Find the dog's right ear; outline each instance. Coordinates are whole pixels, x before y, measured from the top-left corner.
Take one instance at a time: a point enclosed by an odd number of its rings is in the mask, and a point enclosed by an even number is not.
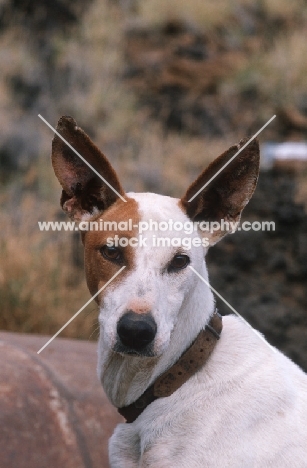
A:
[[[74,220],[79,221],[86,217],[95,213],[104,211],[118,199],[119,195],[124,196],[124,191],[120,184],[116,174],[110,163],[104,155],[95,145],[84,131],[78,127],[76,121],[72,118],[68,116],[62,116],[59,121],[56,130],[115,190],[113,190],[73,151],[69,147],[58,135],[55,135],[52,144],[52,162],[55,173],[63,189],[61,199],[61,205],[64,211]]]

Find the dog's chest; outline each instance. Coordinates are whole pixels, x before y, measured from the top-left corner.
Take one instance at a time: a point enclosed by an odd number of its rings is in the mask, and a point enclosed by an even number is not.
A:
[[[286,358],[279,353],[275,353],[266,346],[260,348],[256,336],[252,333],[249,337],[242,325],[230,316],[226,321],[225,332],[207,366],[183,385],[179,390],[169,397],[160,399],[149,405],[133,424],[122,424],[117,427],[110,444],[111,468],[196,468],[200,467],[213,468],[268,468],[274,466],[285,468],[292,466],[299,468],[305,468],[307,428],[307,402],[306,398],[307,384],[305,375]],[[246,353],[246,339],[251,349]],[[233,330],[227,330],[227,325],[233,326]],[[242,353],[240,349],[240,339],[242,343]],[[240,334],[245,331],[245,336]]]

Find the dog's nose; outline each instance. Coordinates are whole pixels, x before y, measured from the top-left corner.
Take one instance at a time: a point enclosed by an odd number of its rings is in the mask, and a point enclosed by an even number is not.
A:
[[[157,326],[153,317],[149,314],[138,314],[132,311],[129,311],[123,315],[119,321],[117,327],[117,332],[122,344],[132,349],[136,350],[140,350],[144,348],[153,341],[157,331]]]

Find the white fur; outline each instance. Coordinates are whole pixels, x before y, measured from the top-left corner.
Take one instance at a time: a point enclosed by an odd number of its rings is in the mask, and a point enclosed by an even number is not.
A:
[[[146,408],[134,423],[118,425],[110,442],[110,462],[112,468],[271,468],[303,468],[307,466],[307,377],[298,367],[278,351],[274,353],[257,335],[236,317],[230,316],[223,319],[224,326],[221,338],[203,369],[190,379],[170,397],[158,399]],[[125,406],[136,400],[157,377],[175,362],[209,320],[214,310],[214,298],[209,288],[201,282],[189,267],[173,275],[163,270],[177,249],[153,248],[150,244],[151,236],[174,236],[173,232],[147,232],[149,246],[136,249],[135,267],[120,284],[110,285],[101,305],[99,319],[101,331],[100,335],[98,369],[100,379],[111,402],[118,407]],[[120,355],[112,350],[115,343],[117,322],[132,303],[138,303],[149,309],[157,324],[157,333],[154,345],[155,357],[137,357]],[[187,217],[179,207],[177,200],[153,194],[127,194],[136,200],[143,220],[169,220],[189,221]],[[192,247],[187,253],[191,259],[191,264],[206,280],[208,276],[202,247]],[[175,233],[179,236],[188,237],[183,233]],[[197,232],[189,236],[200,236]]]

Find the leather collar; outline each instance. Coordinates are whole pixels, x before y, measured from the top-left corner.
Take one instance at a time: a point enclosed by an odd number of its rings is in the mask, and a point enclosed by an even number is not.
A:
[[[190,347],[185,351],[174,365],[161,375],[157,379],[136,401],[129,405],[124,407],[118,408],[118,412],[125,418],[127,423],[134,422],[137,418],[145,409],[151,403],[158,398],[163,397],[168,397],[184,384],[190,378],[204,366],[212,352],[221,333],[222,329],[222,318],[216,309],[207,326],[203,329],[200,332]]]

